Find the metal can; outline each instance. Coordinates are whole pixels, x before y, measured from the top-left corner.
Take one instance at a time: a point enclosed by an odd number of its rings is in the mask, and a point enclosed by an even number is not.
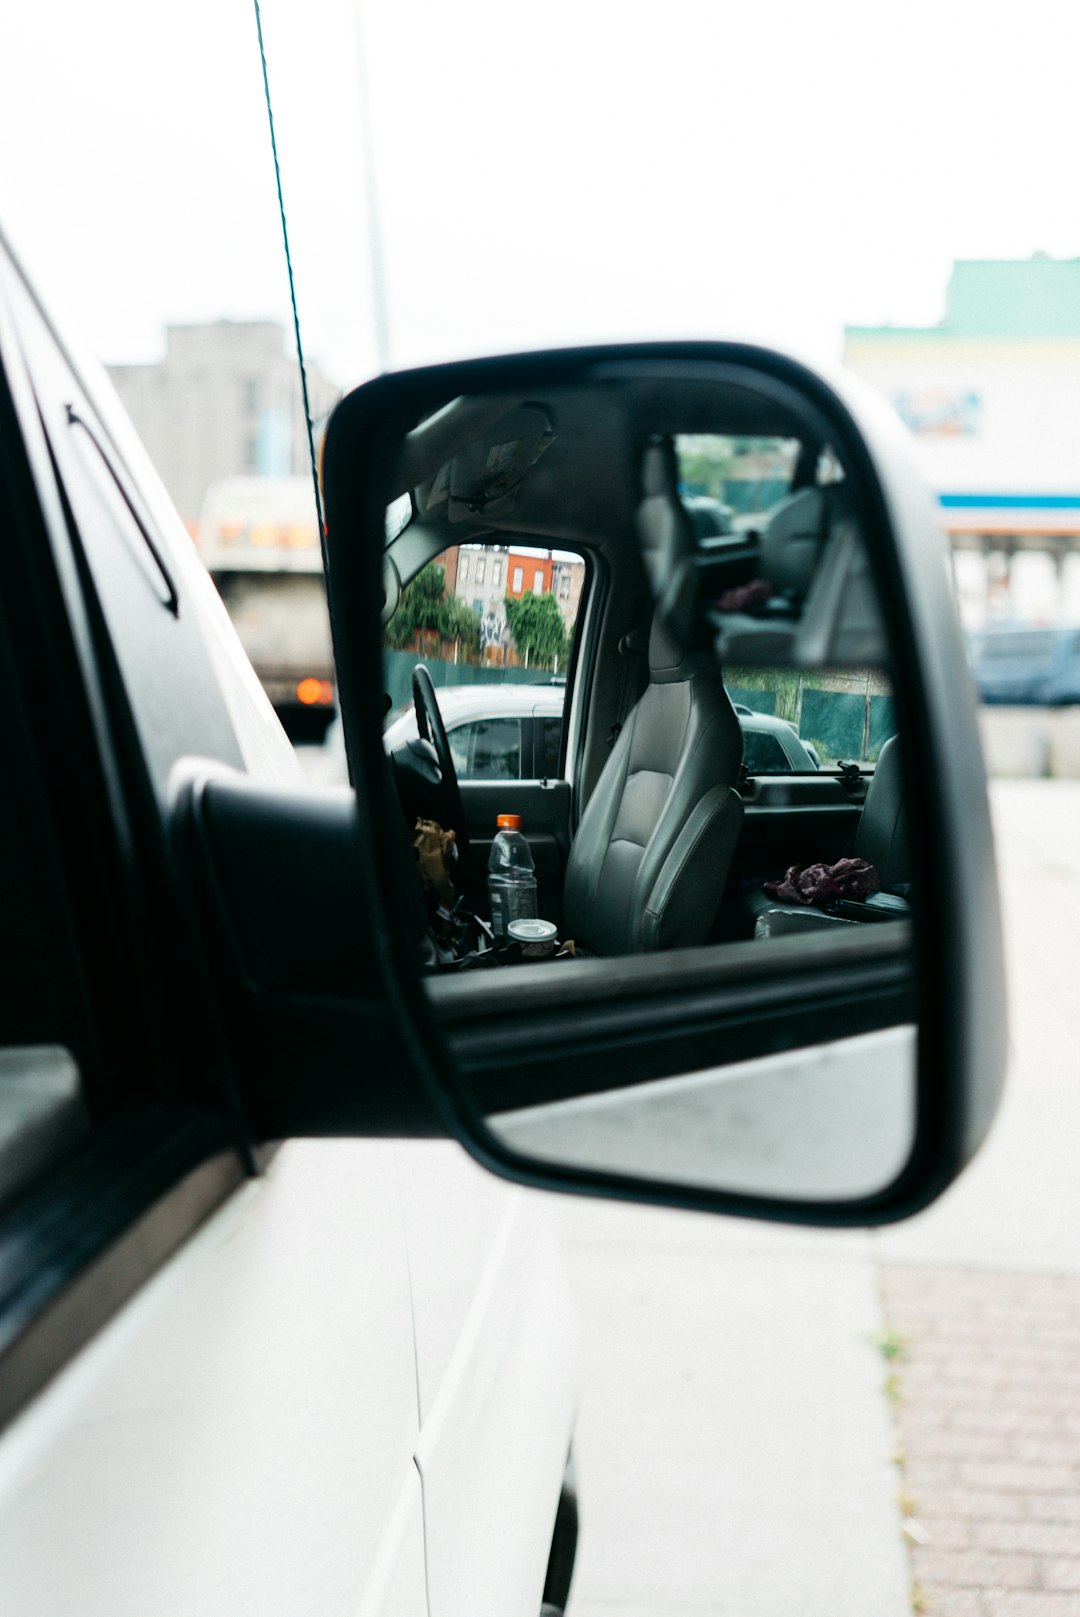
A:
[[[523,960],[533,960],[549,958],[555,954],[557,947],[557,928],[555,923],[537,918],[520,918],[508,922],[508,937],[519,946]]]

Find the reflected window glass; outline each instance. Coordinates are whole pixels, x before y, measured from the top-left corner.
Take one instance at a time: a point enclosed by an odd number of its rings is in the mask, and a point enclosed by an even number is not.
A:
[[[559,771],[563,721],[561,717],[546,717],[541,720],[542,728],[542,774],[544,778],[558,778]]]
[[[462,738],[467,749],[467,762],[464,771],[459,770],[460,778],[479,780],[508,780],[520,778],[520,747],[521,725],[519,719],[482,719],[460,728],[456,733],[457,737]]]
[[[857,763],[862,770],[872,770],[883,745],[897,730],[892,686],[887,676],[878,669],[806,670],[732,667],[725,669],[725,685],[744,725],[744,761],[751,773],[811,769],[836,772],[840,763]],[[765,716],[770,723],[759,728],[771,731],[784,761],[764,762],[766,750],[748,739],[746,713]]]
[[[749,729],[743,725],[743,763],[750,774],[790,771],[793,767],[775,735]]]

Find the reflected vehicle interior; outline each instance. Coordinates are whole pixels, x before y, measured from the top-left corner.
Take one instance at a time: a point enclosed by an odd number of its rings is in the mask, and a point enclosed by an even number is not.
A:
[[[908,898],[898,760],[873,779],[877,759],[896,727],[880,618],[841,465],[828,445],[796,438],[772,407],[740,395],[727,431],[703,431],[720,415],[715,386],[694,406],[693,389],[651,383],[597,397],[575,389],[542,405],[490,398],[457,400],[413,431],[403,452],[400,478],[412,484],[409,519],[388,545],[389,657],[395,664],[397,701],[386,739],[407,824],[424,814],[453,832],[469,858],[459,882],[482,913],[487,859],[498,813],[520,813],[543,882],[544,909],[581,954],[614,955],[748,937],[766,909],[807,909],[765,890],[793,867],[870,855],[886,890],[814,905],[817,919],[865,920],[902,914]],[[512,609],[524,593],[557,595],[559,570],[580,573],[561,657],[530,663],[514,640]],[[421,661],[433,674],[453,781],[400,702],[411,666]],[[454,612],[425,618],[401,610],[425,569]],[[486,632],[468,641],[471,615]]]
[[[394,476],[385,557],[386,751],[407,830],[426,820],[453,834],[447,888],[426,881],[429,926],[423,954],[432,1001],[460,1053],[473,1104],[505,1142],[539,1157],[673,1179],[828,1198],[877,1190],[901,1171],[913,1136],[914,995],[910,967],[910,875],[898,703],[862,511],[840,454],[808,414],[738,380],[654,370],[526,396],[488,394],[453,398],[407,433]],[[628,1057],[605,1072],[566,1065],[561,1093],[530,1088],[526,1061],[509,1087],[492,1028],[513,1001],[548,1012],[600,981],[633,997],[636,972],[658,955],[693,979],[693,950],[722,970],[791,974],[858,956],[881,960],[891,987],[830,1009],[826,1029],[810,1004],[762,1046],[761,1029],[690,1055]],[[499,814],[518,814],[536,866],[539,915],[558,927],[554,959],[491,936],[485,874]],[[859,1096],[852,1125],[864,1143],[857,1158],[835,1149],[837,1095]],[[531,627],[547,594],[554,637],[542,652]],[[740,1124],[748,1082],[761,1100],[753,1142]],[[488,1022],[489,1055],[478,1061],[468,1028],[479,1012]],[[561,610],[558,581],[573,570],[574,612]],[[816,1050],[817,1079],[806,1083],[805,1050]],[[678,1112],[679,1126],[659,1127],[657,1109]]]

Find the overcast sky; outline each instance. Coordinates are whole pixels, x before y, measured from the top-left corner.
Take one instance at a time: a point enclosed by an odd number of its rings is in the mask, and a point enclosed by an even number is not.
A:
[[[363,13],[394,365],[576,340],[673,335],[752,334],[827,361],[839,357],[843,321],[921,323],[939,319],[952,258],[1080,254],[1076,64],[1080,56],[1080,8],[1064,0],[996,10],[981,4],[671,0],[656,6],[566,0],[365,0]],[[46,294],[106,361],[157,358],[166,321],[289,315],[251,0],[26,1],[6,8],[0,57],[0,129],[5,157],[0,214]],[[306,345],[333,379],[349,385],[376,367],[359,96],[356,0],[264,0],[264,22]]]

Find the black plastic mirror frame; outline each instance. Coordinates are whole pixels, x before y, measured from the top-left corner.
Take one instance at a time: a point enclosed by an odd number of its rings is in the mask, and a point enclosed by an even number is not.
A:
[[[386,995],[416,1067],[445,1126],[481,1164],[516,1182],[546,1188],[796,1223],[847,1227],[890,1222],[918,1211],[948,1186],[984,1138],[1000,1097],[1005,1061],[1005,1001],[1001,925],[985,782],[972,689],[948,581],[943,536],[904,431],[880,400],[851,378],[827,380],[782,354],[742,344],[678,343],[598,347],[463,362],[382,376],[348,394],[331,417],[324,452],[329,596],[346,744],[366,837],[363,856],[372,911],[356,922],[371,929]],[[462,1097],[451,1060],[395,913],[398,900],[379,843],[395,812],[382,751],[378,693],[381,689],[382,538],[389,477],[403,433],[454,396],[540,390],[620,367],[711,368],[787,401],[837,446],[873,529],[870,544],[893,654],[904,761],[914,824],[925,833],[915,849],[922,888],[936,898],[917,907],[914,920],[919,989],[916,1141],[910,1159],[895,1183],[863,1201],[812,1203],[675,1186],[580,1169],[548,1167],[518,1156],[479,1124]]]

